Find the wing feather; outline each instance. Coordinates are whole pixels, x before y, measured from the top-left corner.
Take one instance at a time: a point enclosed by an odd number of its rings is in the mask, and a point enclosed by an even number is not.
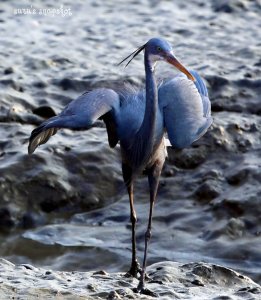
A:
[[[211,108],[206,86],[201,78],[195,71],[191,71],[196,80],[195,84],[184,76],[180,75],[162,84],[159,89],[159,104],[163,114],[165,127],[167,131],[169,139],[172,145],[177,148],[184,148],[189,146],[198,139],[205,133],[212,123]]]
[[[116,126],[117,128],[117,114],[120,104],[120,99],[117,93],[110,89],[97,89],[87,93],[85,93],[67,105],[63,111],[57,116],[51,118],[42,123],[40,126],[33,130],[29,139],[28,154],[33,153],[38,146],[47,142],[51,136],[55,134],[59,128],[82,129],[89,129],[94,123],[99,118],[103,119],[107,128],[108,138],[110,146],[113,147],[117,144],[118,140]]]

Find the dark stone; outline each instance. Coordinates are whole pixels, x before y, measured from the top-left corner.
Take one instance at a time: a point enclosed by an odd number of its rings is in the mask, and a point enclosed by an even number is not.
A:
[[[9,209],[5,207],[1,208],[0,209],[0,229],[1,227],[8,228],[13,227],[15,224],[14,220],[12,218],[11,213]]]
[[[234,200],[226,199],[223,200],[223,201],[215,205],[214,209],[221,212],[221,214],[225,214],[223,212],[225,211],[227,214],[233,217],[238,217],[243,215],[244,213],[244,208],[243,208],[241,203]]]
[[[119,294],[115,291],[111,291],[108,296],[107,299],[108,300],[120,299],[120,298]]]
[[[193,34],[193,32],[189,30],[185,29],[181,28],[183,29],[180,29],[174,30],[174,32],[182,36],[187,37],[192,36]]]
[[[52,199],[47,199],[45,200],[40,203],[40,207],[42,211],[48,213],[59,210],[61,208],[65,206],[67,204],[63,202],[65,201],[60,200],[62,201],[55,201]]]
[[[198,279],[194,279],[196,280],[191,281],[191,283],[197,286],[204,286],[204,284]]]
[[[238,11],[243,11],[247,10],[247,8],[245,4],[242,0],[222,0],[216,1],[214,0],[212,3],[212,7],[215,12],[234,13]]]
[[[14,73],[14,71],[13,67],[9,67],[4,70],[4,74],[7,75]]]
[[[212,299],[215,300],[232,300],[234,299],[228,296],[224,296],[226,295],[222,296],[219,296]]]
[[[209,180],[200,185],[200,186],[196,191],[195,193],[196,195],[200,201],[209,201],[215,198],[220,195],[221,191],[221,189],[220,185],[217,181],[213,180]]]
[[[255,294],[261,294],[261,290],[259,288],[255,287],[254,288],[250,288],[249,291],[250,293]]]
[[[227,182],[232,185],[237,185],[241,184],[246,181],[246,178],[247,180],[249,174],[249,170],[247,169],[242,169],[234,173],[227,176]]]
[[[221,88],[224,87],[224,86],[229,84],[229,82],[226,78],[219,76],[206,76],[205,78],[208,82],[212,90],[216,90]]]
[[[22,265],[25,269],[32,270],[34,269],[34,267],[28,264],[22,264],[21,267]]]
[[[43,88],[47,87],[47,83],[43,81],[38,81],[33,84],[33,85],[38,88]]]
[[[176,166],[176,167],[184,169],[193,169],[200,165],[201,164],[206,160],[207,153],[207,149],[204,147],[199,147],[195,148],[191,148],[180,150],[173,149],[169,149],[168,153],[169,155],[168,160]]]
[[[93,275],[104,275],[104,276],[109,274],[107,272],[103,270],[100,270],[95,272],[94,271]]]
[[[64,90],[73,90],[78,92],[82,92],[87,90],[89,88],[89,84],[88,81],[72,79],[68,78],[64,78],[58,82],[54,82],[54,84],[56,84]]]
[[[241,288],[237,291],[240,292],[244,292],[248,290],[248,288],[246,287],[242,288]],[[240,276],[240,275],[239,274],[239,276]]]
[[[55,55],[55,56],[52,57],[52,61],[58,64],[62,64],[60,65],[71,63],[73,62],[69,59],[68,58]],[[65,34],[62,31],[59,35],[59,33],[57,34],[58,33],[54,34],[57,36]]]
[[[231,13],[234,11],[230,5],[228,4],[224,4],[220,5],[216,5],[214,8],[215,13],[216,12],[220,12]]]
[[[166,164],[164,167],[164,168],[162,172],[162,176],[168,177],[172,177],[176,175],[178,173],[178,169],[175,167],[171,167]]]
[[[33,109],[33,111],[32,112],[37,115],[47,119],[57,115],[56,114],[52,107],[46,106],[40,106],[40,107]]]
[[[261,59],[258,59],[260,60],[253,65],[259,67],[261,66]]]
[[[252,78],[254,76],[250,73],[248,72],[244,74],[244,77],[247,78]]]
[[[16,82],[12,79],[2,79],[1,81],[0,79],[0,84],[5,86],[9,86],[15,90],[19,92],[23,92],[24,90],[25,89],[16,83],[18,82]]]
[[[93,292],[97,291],[96,290],[95,286],[93,284],[89,284],[85,287],[88,289]]]
[[[193,268],[192,273],[199,276],[204,278],[207,279],[211,278],[213,272],[211,268],[211,267],[204,265],[199,264],[197,265]]]
[[[37,222],[36,223],[36,218],[32,213],[28,212],[24,214],[21,221],[21,227],[25,229],[31,228],[35,227]]]

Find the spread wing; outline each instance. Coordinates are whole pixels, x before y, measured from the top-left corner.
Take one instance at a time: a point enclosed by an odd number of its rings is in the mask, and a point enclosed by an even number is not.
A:
[[[68,104],[60,114],[45,121],[40,126],[33,130],[29,139],[28,154],[33,153],[38,146],[47,142],[51,136],[55,134],[59,128],[82,129],[90,129],[97,119],[103,119],[106,125],[109,143],[111,147],[117,146],[118,138],[116,131],[116,117],[120,104],[120,99],[117,93],[110,89],[96,89],[88,93],[82,95]]]
[[[161,85],[159,89],[159,104],[163,113],[164,125],[167,131],[170,142],[173,147],[180,148],[184,148],[190,146],[195,141],[199,139],[205,133],[212,123],[213,120],[211,116],[211,105],[206,86],[202,79],[195,71],[191,71],[196,80],[197,81],[193,82],[183,75],[179,75]]]

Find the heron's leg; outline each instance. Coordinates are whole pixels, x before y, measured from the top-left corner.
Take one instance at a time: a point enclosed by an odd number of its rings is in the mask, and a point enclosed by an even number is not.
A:
[[[133,183],[132,178],[132,172],[131,168],[124,164],[123,163],[122,168],[124,181],[128,191],[130,206],[130,218],[132,225],[132,260],[130,269],[127,273],[126,275],[128,276],[132,276],[137,278],[137,274],[141,272],[141,268],[137,260],[136,253],[136,223],[137,219],[135,210],[134,205]]]
[[[145,246],[143,263],[142,270],[137,289],[138,292],[146,294],[153,296],[155,296],[156,295],[152,292],[144,288],[144,284],[145,278],[147,256],[148,246],[151,236],[151,232],[152,218],[153,210],[156,197],[159,183],[159,180],[164,161],[157,161],[148,171],[148,178],[150,190],[150,207],[148,224],[147,229],[145,235]]]

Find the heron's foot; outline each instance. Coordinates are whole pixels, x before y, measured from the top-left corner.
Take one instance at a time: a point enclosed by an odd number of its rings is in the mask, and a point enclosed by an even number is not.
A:
[[[144,287],[144,282],[140,281],[137,288],[135,288],[132,290],[136,293],[147,295],[153,297],[158,297],[158,294]]]
[[[157,294],[146,288],[145,289],[144,280],[144,276],[143,278],[141,274],[141,276],[140,281],[137,287],[138,288],[133,289],[134,293],[137,293],[153,297],[158,297],[158,294]]]
[[[142,270],[141,266],[140,265],[136,259],[132,264],[130,270],[124,275],[127,277],[131,277],[138,278],[138,274],[141,274]]]

